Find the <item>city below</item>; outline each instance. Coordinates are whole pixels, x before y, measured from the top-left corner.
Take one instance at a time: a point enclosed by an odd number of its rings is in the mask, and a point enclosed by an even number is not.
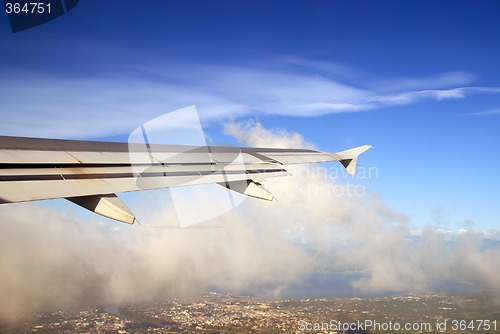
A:
[[[500,294],[483,293],[410,294],[399,296],[372,298],[296,299],[279,300],[263,299],[242,296],[226,295],[211,292],[199,297],[133,305],[113,305],[102,307],[93,307],[77,310],[60,310],[28,317],[15,325],[0,326],[0,333],[194,333],[393,333],[397,332],[416,333],[500,333]]]

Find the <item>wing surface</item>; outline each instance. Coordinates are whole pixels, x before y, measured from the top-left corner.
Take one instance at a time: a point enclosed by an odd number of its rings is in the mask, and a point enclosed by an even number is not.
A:
[[[285,165],[317,162],[340,161],[350,174],[354,174],[357,156],[371,147],[367,145],[336,153],[329,153],[305,149],[249,148],[214,146],[151,145],[121,143],[14,137],[0,136],[0,204],[58,198],[65,198],[90,210],[114,219],[130,223],[135,222],[132,214],[115,194],[122,192],[137,191],[200,184],[217,183],[250,196],[272,200],[272,195],[259,183],[267,178],[288,175]]]

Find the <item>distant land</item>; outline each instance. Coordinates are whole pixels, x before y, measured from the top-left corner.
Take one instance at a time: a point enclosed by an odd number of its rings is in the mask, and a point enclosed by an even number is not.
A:
[[[226,293],[241,294],[259,298],[301,299],[316,298],[342,298],[357,297],[361,298],[393,296],[409,293],[414,293],[418,291],[390,291],[378,292],[364,291],[356,289],[352,286],[352,282],[357,280],[369,278],[370,273],[362,271],[354,271],[332,272],[313,272],[306,281],[284,287],[276,285],[262,286],[253,290],[243,291],[217,291],[224,294]],[[469,283],[440,279],[437,278],[430,281],[428,286],[424,292],[441,293],[474,292],[482,292],[481,288]]]
[[[464,293],[410,294],[398,296],[370,298],[296,299],[264,299],[245,296],[223,295],[212,292],[198,297],[132,305],[97,307],[91,307],[78,310],[61,310],[26,318],[23,322],[16,325],[0,327],[0,332],[8,334],[21,333],[177,333],[376,333],[433,333],[441,331],[448,333],[500,333],[500,293]],[[403,326],[409,326],[410,330],[404,330]]]

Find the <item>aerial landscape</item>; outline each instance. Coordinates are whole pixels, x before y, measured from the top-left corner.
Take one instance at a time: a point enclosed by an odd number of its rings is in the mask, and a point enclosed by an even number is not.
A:
[[[34,2],[5,0],[0,15],[0,279],[0,333],[500,333],[500,176],[500,39],[500,1],[340,1],[314,0],[270,1],[188,0],[184,1],[52,0]]]
[[[3,328],[5,333],[31,332],[44,333],[58,332],[129,333],[164,333],[187,332],[216,333],[289,333],[314,332],[319,333],[392,333],[401,331],[411,333],[425,333],[442,332],[453,333],[498,332],[498,318],[500,314],[497,307],[493,312],[499,296],[492,297],[487,294],[472,293],[468,294],[438,294],[418,295],[410,294],[402,296],[371,298],[309,299],[266,300],[241,296],[221,295],[212,292],[195,298],[173,300],[155,303],[139,304],[124,307],[110,306],[103,308],[91,307],[79,310],[58,311],[39,315],[13,328]]]

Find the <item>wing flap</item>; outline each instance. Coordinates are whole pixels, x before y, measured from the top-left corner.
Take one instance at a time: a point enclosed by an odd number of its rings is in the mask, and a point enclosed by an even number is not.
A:
[[[0,164],[25,164],[30,163],[47,164],[62,163],[66,164],[79,163],[79,161],[72,156],[66,152],[58,151],[60,152],[50,152],[50,154],[44,151],[22,150],[0,150]]]
[[[333,154],[320,152],[302,153],[299,154],[291,152],[283,152],[263,153],[263,152],[259,153],[266,156],[284,165],[298,164],[336,161],[337,159]]]
[[[82,196],[65,198],[68,200],[78,205],[91,211],[106,217],[112,219],[129,224],[133,224],[135,221],[135,217],[129,209],[116,194],[103,194],[105,195]]]
[[[346,169],[349,174],[354,175],[356,170],[357,157],[373,146],[368,145],[364,145],[355,148],[335,153],[330,153],[317,151],[305,150],[298,152],[295,150],[286,151],[288,150],[266,152],[268,151],[259,151],[260,155],[264,156],[270,160],[274,161],[283,165],[311,163],[339,161]]]

